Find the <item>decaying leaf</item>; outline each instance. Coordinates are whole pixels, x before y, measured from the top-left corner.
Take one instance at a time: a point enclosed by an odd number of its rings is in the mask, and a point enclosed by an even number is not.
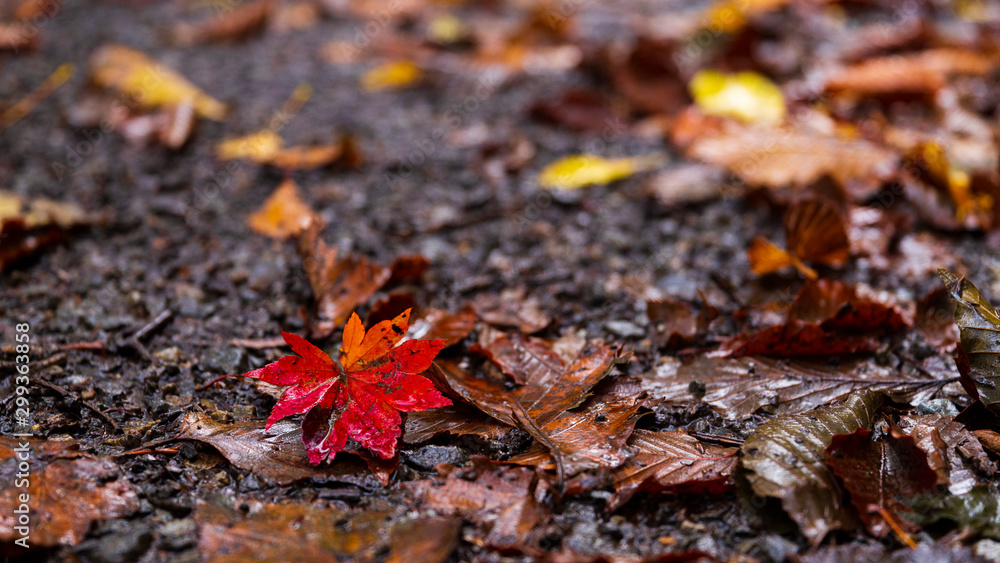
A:
[[[0,271],[18,261],[34,254],[43,248],[66,240],[69,230],[91,224],[99,218],[86,212],[75,204],[59,202],[45,198],[27,199],[10,192],[0,191],[0,239],[3,243],[0,247]]]
[[[899,330],[914,325],[915,307],[912,302],[903,303],[888,292],[874,290],[865,284],[851,285],[840,281],[820,280],[807,280],[797,295],[788,312],[788,319],[817,323],[826,330],[837,331],[875,332],[881,330]]]
[[[570,156],[558,160],[548,165],[539,173],[537,181],[540,188],[562,190],[569,190],[591,185],[601,185],[620,180],[641,172],[658,168],[664,164],[665,158],[660,154],[610,159],[594,155],[583,154]]]
[[[330,165],[336,162],[342,162],[351,167],[357,167],[363,158],[352,135],[344,135],[337,141],[322,145],[285,147],[284,142],[274,130],[264,129],[245,136],[223,140],[216,148],[216,155],[221,160],[245,159],[260,164],[270,165],[286,170],[300,169],[305,170],[318,168]]]
[[[115,89],[147,108],[155,108],[167,105],[191,104],[199,116],[220,122],[225,116],[227,109],[225,105],[206,94],[177,73],[156,62],[140,52],[121,45],[109,45],[97,49],[90,59],[91,78],[99,87]]]
[[[319,222],[320,218],[303,199],[294,181],[288,178],[268,197],[261,208],[248,218],[248,224],[255,232],[279,239],[298,236],[314,222]]]
[[[501,549],[514,549],[532,551],[532,546],[537,540],[537,529],[548,519],[548,511],[543,503],[548,491],[544,481],[538,480],[534,472],[528,468],[496,467],[481,462],[471,470],[471,476],[464,470],[451,471],[443,482],[439,480],[411,481],[404,485],[418,496],[425,506],[441,513],[459,515],[489,529],[488,533],[484,533],[486,544]]]
[[[947,487],[951,494],[960,495],[971,491],[973,487],[996,472],[996,464],[990,460],[977,436],[952,417],[938,414],[910,415],[900,417],[899,422],[900,429],[915,440],[916,444],[926,455],[928,464],[938,475],[937,483]]]
[[[895,369],[867,360],[846,360],[835,366],[821,361],[791,361],[760,357],[716,358],[699,357],[687,364],[675,360],[662,363],[654,370],[642,375],[642,386],[650,395],[649,403],[660,402],[676,405],[688,405],[703,401],[726,419],[744,419],[756,413],[796,414],[839,401],[855,392],[868,390],[884,392],[896,400],[918,402],[929,399],[946,381],[905,376]]]
[[[783,508],[798,525],[802,533],[816,545],[831,531],[838,529],[853,529],[857,523],[856,515],[844,499],[843,491],[833,472],[825,463],[825,452],[836,434],[850,434],[859,429],[870,429],[882,397],[877,391],[851,394],[844,402],[837,405],[819,408],[804,414],[778,416],[758,427],[743,443],[740,465],[754,493],[761,496],[780,499]]]
[[[0,492],[0,543],[13,546],[14,540],[27,536],[29,551],[48,547],[76,545],[83,541],[93,523],[109,519],[126,518],[139,509],[139,499],[117,465],[106,459],[95,458],[73,450],[68,442],[52,446],[36,441],[30,441],[29,471],[25,472],[19,469],[19,441],[0,437],[0,475],[3,479],[3,488]],[[19,511],[22,504],[28,505],[28,523],[19,522]],[[27,487],[14,486],[22,480],[16,473],[28,473]],[[21,494],[29,494],[30,501],[24,504],[20,499]],[[24,526],[30,531],[22,534],[14,526]],[[27,551],[17,546],[20,554]]]
[[[848,238],[845,220],[835,204],[822,199],[806,199],[794,203],[786,213],[784,221],[787,251],[783,250],[764,238],[756,237],[748,250],[748,257],[753,271],[759,275],[772,273],[792,265],[810,280],[818,277],[815,271],[803,263],[808,262],[837,267],[842,265],[850,258],[850,242]]]
[[[342,461],[331,465],[315,466],[310,464],[302,445],[302,430],[299,424],[287,420],[278,422],[266,429],[264,425],[258,422],[219,423],[202,413],[189,412],[182,418],[179,429],[174,438],[180,440],[191,440],[208,444],[216,449],[235,467],[250,471],[269,482],[280,485],[287,485],[300,480],[311,479],[318,482],[327,481],[345,481],[369,487],[376,485],[360,460]]]
[[[841,480],[859,517],[871,534],[877,537],[885,537],[891,532],[893,524],[913,530],[913,526],[898,515],[911,510],[905,499],[910,499],[918,495],[934,493],[938,475],[928,464],[927,456],[917,445],[911,436],[874,433],[860,427],[852,433],[834,435],[826,449],[826,462]]]
[[[792,320],[783,324],[775,325],[750,333],[740,334],[726,340],[720,347],[718,354],[725,356],[747,356],[800,357],[856,354],[875,351],[879,346],[879,340],[871,336],[857,335],[841,335],[827,331],[818,324]]]
[[[315,222],[300,235],[298,250],[308,277],[315,301],[314,310],[314,321],[311,333],[315,337],[325,337],[332,333],[335,327],[342,324],[353,310],[370,299],[390,278],[391,270],[387,267],[372,263],[368,258],[328,246],[320,237],[322,225]]]
[[[705,335],[710,324],[717,316],[717,310],[706,302],[703,295],[703,306],[696,311],[694,307],[688,303],[668,298],[654,299],[648,300],[646,304],[646,313],[649,321],[650,337],[655,344],[671,348],[689,344]]]
[[[278,421],[292,415],[306,413],[302,426],[302,437],[310,464],[317,464],[334,457],[351,439],[384,459],[393,459],[402,421],[400,412],[416,411],[450,405],[450,401],[441,395],[430,381],[419,375],[430,367],[434,358],[444,345],[443,340],[399,342],[408,330],[409,309],[390,321],[382,321],[366,331],[356,313],[352,315],[344,329],[340,360],[336,362],[320,349],[299,336],[281,331],[285,340],[299,356],[286,356],[259,369],[247,372],[243,376],[286,388],[268,418],[265,430]]]
[[[212,563],[233,563],[252,560],[263,561],[332,561],[345,560],[368,562],[384,560],[386,550],[390,551],[388,557],[397,560],[403,554],[398,551],[405,546],[408,551],[404,557],[438,563],[447,559],[457,542],[457,522],[450,518],[422,518],[391,521],[391,514],[384,511],[351,512],[304,503],[283,503],[266,505],[256,501],[247,503],[247,513],[200,501],[194,510],[194,519],[199,525],[199,551],[204,561]]]
[[[750,123],[773,124],[779,123],[784,118],[786,111],[784,96],[779,88],[766,77],[754,72],[743,72],[730,75],[708,69],[697,72],[689,84],[689,89],[696,104],[704,114],[734,117]]]
[[[731,488],[731,476],[737,464],[737,449],[703,444],[685,432],[656,432],[642,429],[632,432],[627,444],[635,450],[635,454],[612,474],[615,491],[608,504],[608,510],[614,510],[623,505],[637,493],[642,491],[657,492],[665,490],[687,492],[723,492]]]
[[[960,278],[945,270],[939,270],[940,275],[957,306],[955,312],[955,323],[959,326],[961,337],[960,349],[962,353],[957,362],[961,373],[963,386],[969,394],[978,399],[994,413],[1000,413],[1000,315],[971,282],[964,278]]]

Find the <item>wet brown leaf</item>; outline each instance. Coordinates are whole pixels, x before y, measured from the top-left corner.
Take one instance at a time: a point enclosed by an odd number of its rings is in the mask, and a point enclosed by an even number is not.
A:
[[[610,76],[613,87],[627,99],[634,109],[648,113],[674,113],[690,100],[674,58],[677,47],[673,41],[646,37],[639,37],[632,48],[626,53],[611,51],[605,55],[603,63],[606,73]]]
[[[809,322],[818,323],[825,330],[838,331],[874,332],[880,330],[899,330],[913,325],[915,312],[913,303],[902,303],[890,293],[882,291],[876,291],[865,285],[850,285],[840,281],[822,280],[807,280],[793,302],[788,313],[789,318]]]
[[[656,492],[667,490],[673,491],[717,493],[729,490],[732,486],[731,476],[736,466],[738,449],[702,444],[696,439],[683,432],[657,432],[639,429],[635,431],[628,440],[628,445],[635,449],[635,454],[612,474],[615,491],[608,504],[608,510],[614,510],[623,505],[639,491]]]
[[[996,464],[991,461],[976,436],[962,424],[955,421],[954,417],[937,414],[909,415],[900,417],[899,422],[900,429],[915,440],[917,446],[926,454],[928,463],[938,476],[938,483],[947,487],[952,495],[961,495],[967,493],[979,482],[991,477],[996,472]]]
[[[300,424],[289,421],[280,421],[265,431],[263,422],[238,422],[234,424],[219,423],[204,414],[191,412],[185,415],[174,439],[198,441],[213,446],[234,466],[252,472],[270,483],[285,485],[304,479],[313,479],[319,481],[344,481],[353,483],[374,485],[368,477],[364,464],[353,460],[339,460],[336,464],[310,465],[304,449]]]
[[[869,429],[882,400],[880,393],[864,392],[850,395],[844,402],[837,405],[819,408],[804,414],[778,416],[757,428],[747,439],[741,449],[743,455],[740,466],[754,493],[761,496],[780,499],[783,508],[798,525],[801,531],[813,544],[817,544],[833,529],[853,529],[858,521],[850,506],[845,503],[843,491],[831,469],[824,463],[826,450],[835,434],[849,434],[858,429]]]
[[[205,562],[216,563],[252,561],[270,562],[347,560],[363,562],[383,560],[385,550],[389,550],[388,560],[397,560],[404,556],[409,560],[440,562],[446,560],[457,543],[457,522],[450,518],[420,518],[391,521],[390,513],[381,511],[351,512],[311,504],[285,503],[267,505],[254,501],[246,503],[250,510],[245,513],[201,501],[196,507],[193,517],[200,527],[198,548]]]
[[[495,548],[523,550],[528,553],[534,552],[534,545],[537,541],[537,531],[548,518],[548,511],[543,503],[548,491],[544,481],[539,481],[533,471],[527,468],[497,467],[481,462],[467,474],[465,470],[451,471],[445,480],[428,480],[407,482],[404,486],[420,498],[424,506],[445,514],[457,514],[481,526],[486,544]]]
[[[460,405],[408,413],[405,423],[405,431],[402,439],[407,443],[418,443],[426,441],[439,434],[446,433],[459,436],[464,435],[474,435],[489,440],[498,440],[502,438],[511,430],[510,426],[496,421],[473,409]]]
[[[474,313],[468,309],[455,313],[439,309],[424,309],[419,312],[420,316],[413,321],[407,334],[403,340],[412,339],[430,340],[441,339],[446,341],[446,347],[462,342],[475,326],[476,318]]]
[[[350,313],[361,304],[366,303],[392,276],[389,268],[373,263],[363,256],[341,251],[336,247],[330,247],[319,237],[323,226],[315,223],[303,232],[299,240],[298,251],[309,279],[315,300],[312,333],[313,339],[330,335],[337,326],[343,325]]]
[[[993,413],[1000,413],[1000,344],[1000,315],[971,282],[964,278],[960,278],[945,270],[939,270],[940,275],[957,306],[955,312],[955,323],[959,326],[961,336],[960,349],[961,354],[957,360],[963,386],[969,394],[983,402]]]
[[[639,417],[637,412],[642,403],[640,395],[641,390],[636,389],[632,395],[618,396],[613,393],[598,393],[588,398],[586,402],[575,410],[561,413],[545,425],[539,425],[540,429],[550,443],[545,445],[537,441],[525,451],[508,459],[508,463],[536,466],[546,469],[556,468],[549,448],[555,447],[563,459],[565,476],[570,477],[583,471],[599,469],[612,469],[619,466],[629,458],[625,443]]]
[[[797,357],[845,355],[876,351],[880,344],[876,338],[864,336],[839,336],[825,330],[817,324],[794,320],[786,323],[765,328],[755,332],[738,335],[728,339],[720,347],[719,354],[727,356],[752,356]]]
[[[536,101],[530,108],[530,115],[536,119],[553,124],[561,126],[574,131],[600,131],[606,129],[615,124],[617,117],[612,111],[605,97],[593,90],[577,89],[572,89],[562,92],[557,98]]]
[[[0,438],[0,472],[5,487],[0,491],[0,543],[11,544],[22,535],[13,528],[19,524],[20,495],[29,494],[29,548],[78,545],[84,539],[94,522],[127,517],[139,509],[139,499],[128,482],[121,474],[117,465],[106,459],[97,458],[74,451],[69,443],[53,444],[30,441],[29,484],[27,488],[15,487],[19,470],[20,442],[7,438]]]
[[[945,382],[931,379],[917,379],[868,360],[847,360],[834,367],[823,361],[790,361],[759,357],[719,358],[700,357],[687,364],[674,361],[664,362],[653,371],[642,375],[642,386],[650,395],[649,403],[658,402],[679,405],[689,405],[701,402],[708,404],[723,417],[729,419],[744,419],[756,413],[783,414],[797,414],[844,399],[854,392],[868,390],[885,392],[896,400],[918,402],[929,399]]]
[[[547,326],[552,320],[541,309],[539,302],[535,297],[526,295],[523,289],[503,290],[499,295],[493,294],[480,294],[472,303],[472,308],[484,322],[503,327],[514,327],[527,334],[538,332]]]
[[[688,303],[668,298],[649,299],[646,304],[646,314],[649,321],[650,338],[653,343],[670,348],[678,347],[689,344],[705,335],[709,325],[717,316],[717,312],[714,307],[706,303],[696,312],[694,307]]]
[[[861,427],[852,433],[834,435],[826,449],[826,462],[841,480],[859,517],[871,534],[877,537],[886,537],[892,530],[889,519],[901,528],[913,531],[917,527],[899,514],[912,511],[905,500],[924,494],[930,494],[936,491],[937,474],[928,464],[927,456],[917,445],[912,436],[874,433]]]

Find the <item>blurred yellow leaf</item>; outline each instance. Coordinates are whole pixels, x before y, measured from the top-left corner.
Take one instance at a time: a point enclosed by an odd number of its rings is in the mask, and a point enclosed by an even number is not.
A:
[[[389,89],[401,89],[409,86],[420,80],[423,74],[422,69],[413,62],[404,60],[385,63],[365,73],[361,79],[361,86],[365,91],[372,92]]]
[[[565,190],[574,189],[589,185],[604,184],[628,177],[636,173],[660,167],[664,162],[664,157],[658,154],[627,158],[607,159],[599,156],[583,154],[565,157],[550,164],[541,171],[538,177],[538,185],[543,188]]]
[[[692,79],[689,85],[689,90],[697,105],[704,114],[735,117],[747,122],[767,123],[772,124],[779,122],[784,118],[786,111],[785,101],[781,90],[766,77],[754,72],[742,72],[730,75],[711,70],[701,70]]]
[[[428,35],[431,40],[445,45],[459,42],[469,34],[468,29],[462,21],[450,13],[442,13],[434,16],[428,24]]]
[[[270,161],[283,147],[283,141],[276,131],[265,129],[241,137],[224,140],[217,145],[216,152],[219,159],[226,160],[245,159],[262,163]]]
[[[166,105],[178,105],[189,102],[200,116],[220,122],[224,117],[227,109],[225,105],[206,94],[177,73],[148,57],[143,53],[121,45],[109,45],[98,49],[90,59],[91,78],[96,85],[105,88],[113,88],[126,95],[133,101],[146,108],[154,108]]]
[[[314,221],[318,221],[319,217],[302,198],[296,184],[291,179],[287,179],[267,198],[262,207],[248,218],[248,224],[254,231],[273,238],[284,238],[297,236]]]

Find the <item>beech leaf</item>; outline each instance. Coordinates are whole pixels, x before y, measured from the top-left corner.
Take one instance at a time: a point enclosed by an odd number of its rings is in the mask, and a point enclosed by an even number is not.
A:
[[[961,343],[958,364],[962,376],[961,381],[967,392],[996,414],[1000,414],[1000,313],[988,302],[971,282],[964,278],[959,278],[949,271],[941,269],[939,274],[957,305],[955,312],[955,322],[960,329]]]
[[[816,545],[832,530],[854,528],[858,521],[852,509],[845,501],[843,491],[833,472],[825,463],[825,452],[836,434],[849,434],[859,429],[869,429],[883,396],[876,392],[853,393],[841,404],[816,409],[806,414],[778,416],[757,428],[742,445],[741,469],[755,494],[780,499],[783,508],[799,526],[802,533]]]

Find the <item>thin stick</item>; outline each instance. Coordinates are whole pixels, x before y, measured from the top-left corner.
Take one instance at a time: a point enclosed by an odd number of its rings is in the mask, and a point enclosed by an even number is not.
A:
[[[43,101],[72,77],[75,72],[75,66],[70,63],[65,63],[59,67],[32,92],[5,111],[0,116],[0,131],[2,131],[20,120],[30,113]]]

